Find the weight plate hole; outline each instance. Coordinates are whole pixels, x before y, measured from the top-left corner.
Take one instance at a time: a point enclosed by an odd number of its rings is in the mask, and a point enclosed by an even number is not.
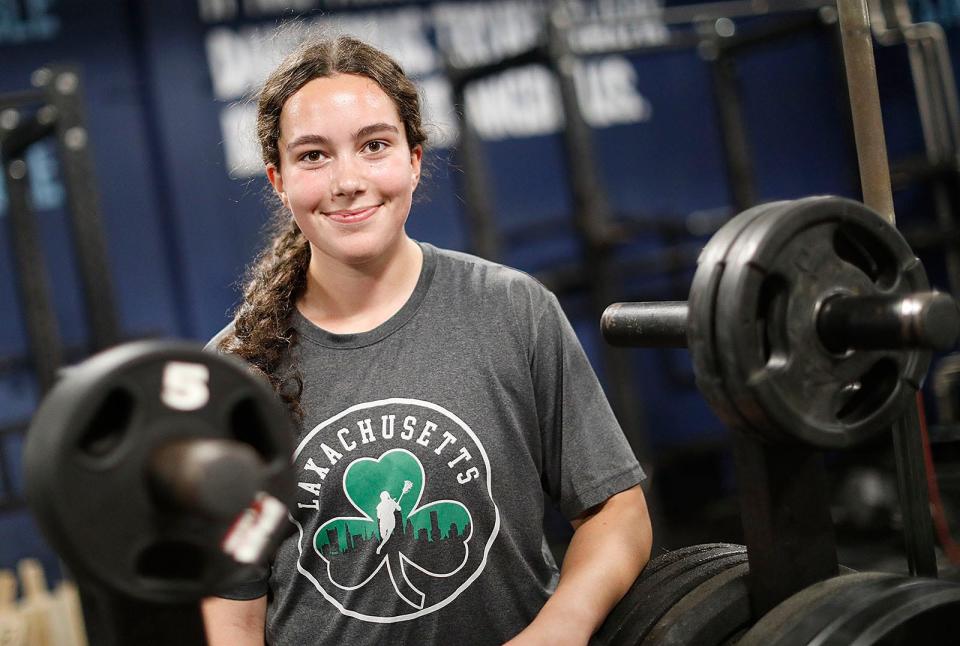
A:
[[[198,581],[203,577],[205,558],[203,550],[199,547],[190,543],[170,540],[154,543],[140,553],[136,563],[136,572],[143,577],[158,580],[189,581]]]
[[[887,247],[868,230],[864,228],[850,224],[841,224],[836,228],[833,239],[834,250],[838,257],[861,270],[865,274],[881,289],[888,289],[895,284],[898,273],[898,266],[896,260]]]
[[[101,458],[107,456],[119,446],[124,437],[132,419],[135,405],[134,397],[128,390],[121,388],[114,388],[106,396],[80,436],[79,447],[85,453],[96,458]]]
[[[771,275],[764,280],[759,295],[756,320],[758,337],[760,342],[759,346],[763,354],[763,364],[769,368],[776,368],[786,363],[788,354],[787,311],[789,296],[789,285],[783,277],[776,275]]]
[[[851,424],[865,418],[880,408],[890,396],[898,383],[898,372],[897,365],[892,359],[882,359],[874,364],[857,380],[848,383],[837,393],[836,402],[837,406],[836,417],[842,423]]]
[[[276,455],[275,447],[270,437],[270,431],[265,423],[259,407],[252,398],[244,398],[235,404],[230,415],[230,425],[234,438],[253,447],[265,462],[270,462]]]

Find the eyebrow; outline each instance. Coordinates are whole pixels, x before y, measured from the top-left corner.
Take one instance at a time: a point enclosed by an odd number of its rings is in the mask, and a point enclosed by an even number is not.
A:
[[[396,134],[400,133],[397,127],[391,124],[385,123],[375,123],[361,128],[355,133],[354,138],[359,139],[378,132],[388,131]]]
[[[284,147],[289,151],[299,146],[306,145],[328,145],[330,142],[328,138],[321,135],[313,134],[299,136]],[[353,136],[354,139],[359,139],[370,135],[376,133],[385,131],[398,134],[399,130],[396,126],[386,123],[375,123],[360,128]]]
[[[304,135],[296,138],[285,146],[286,150],[289,151],[299,146],[306,145],[325,145],[330,142],[327,138],[320,135],[310,134],[312,135]]]

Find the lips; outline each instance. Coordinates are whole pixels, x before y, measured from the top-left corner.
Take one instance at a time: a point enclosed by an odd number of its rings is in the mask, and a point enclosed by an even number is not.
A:
[[[376,212],[380,205],[374,205],[355,209],[351,209],[328,212],[325,215],[334,222],[345,224],[353,224],[365,221],[371,217]]]

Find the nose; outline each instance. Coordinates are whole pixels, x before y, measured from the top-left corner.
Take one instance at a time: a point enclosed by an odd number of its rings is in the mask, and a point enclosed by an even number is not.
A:
[[[344,157],[334,161],[331,177],[331,191],[334,197],[351,197],[365,190],[366,183],[360,161],[350,157]]]

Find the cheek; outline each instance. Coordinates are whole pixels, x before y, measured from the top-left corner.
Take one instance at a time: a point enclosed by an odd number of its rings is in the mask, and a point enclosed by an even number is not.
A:
[[[298,177],[293,181],[288,183],[286,195],[289,202],[289,207],[294,211],[313,208],[321,197],[322,193],[321,183],[315,178]]]
[[[401,196],[405,193],[412,193],[414,186],[413,179],[413,169],[408,165],[396,165],[394,166],[375,167],[371,168],[369,176],[371,180],[375,181],[380,190],[385,194]]]

